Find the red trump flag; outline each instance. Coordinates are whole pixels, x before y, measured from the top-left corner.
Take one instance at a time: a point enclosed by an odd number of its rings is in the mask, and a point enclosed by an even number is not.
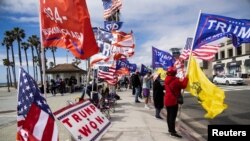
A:
[[[41,28],[42,38],[44,47],[59,47],[69,49],[75,57],[82,59],[86,59],[93,55],[97,53],[99,49],[97,45],[91,25],[90,18],[85,0],[40,0]]]

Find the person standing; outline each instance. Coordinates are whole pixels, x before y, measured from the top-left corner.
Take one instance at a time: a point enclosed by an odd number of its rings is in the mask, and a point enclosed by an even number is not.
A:
[[[154,74],[153,77],[153,98],[155,109],[156,110],[155,117],[159,119],[163,119],[160,115],[161,109],[163,108],[164,102],[164,87],[161,85],[160,80],[160,75],[158,74]]]
[[[132,91],[132,95],[135,95],[135,80],[134,82],[135,73],[133,73],[130,78],[131,80],[130,79],[131,83]]]
[[[57,89],[56,83],[54,79],[51,79],[51,93],[54,97],[56,94],[56,87]]]
[[[164,102],[164,106],[166,107],[167,113],[167,118],[168,130],[171,136],[176,136],[174,137],[182,138],[182,136],[177,133],[175,129],[175,124],[178,111],[178,106],[177,99],[180,94],[181,94],[181,90],[186,88],[188,82],[188,78],[186,77],[185,77],[181,80],[178,78],[176,76],[177,71],[176,70],[174,67],[169,67],[167,70],[167,75],[164,82],[165,91]]]
[[[134,80],[133,85],[135,88],[135,103],[140,103],[140,101],[138,99],[141,87],[141,83],[140,78],[138,70],[134,76]]]
[[[152,77],[151,72],[148,72],[143,78],[143,83],[142,87],[143,91],[143,95],[145,98],[145,107],[146,109],[150,109],[148,105],[148,103],[150,99],[150,85],[151,83],[150,82],[153,76]]]

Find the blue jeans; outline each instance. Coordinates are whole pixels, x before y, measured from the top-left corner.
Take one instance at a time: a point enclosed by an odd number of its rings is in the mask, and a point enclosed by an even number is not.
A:
[[[135,101],[138,101],[138,97],[139,97],[141,89],[140,91],[140,87],[135,87]]]

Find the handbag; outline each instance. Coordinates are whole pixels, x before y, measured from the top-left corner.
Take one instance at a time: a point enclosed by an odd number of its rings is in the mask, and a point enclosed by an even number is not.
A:
[[[177,97],[177,103],[180,104],[184,104],[184,99],[182,94],[181,92],[178,96],[175,94],[174,93],[171,87],[170,86],[170,85],[172,82],[168,85],[171,92],[175,97]]]
[[[177,103],[179,104],[183,104],[184,103],[184,99],[182,94],[180,93],[177,99]]]

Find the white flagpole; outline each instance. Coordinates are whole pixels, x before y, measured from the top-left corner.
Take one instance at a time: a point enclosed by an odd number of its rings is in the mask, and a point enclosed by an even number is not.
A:
[[[84,98],[87,93],[87,89],[89,82],[90,68],[90,58],[88,58],[87,61],[88,66],[87,71],[87,78],[86,82],[84,95],[83,100]],[[89,98],[91,98],[90,96]]]
[[[189,57],[187,66],[187,70],[185,76],[188,74],[188,69],[189,71],[191,57],[194,44],[194,42],[197,30],[201,15],[201,10],[200,10],[198,18],[196,25],[196,28],[193,36],[193,40],[191,44],[191,48]],[[178,119],[181,120],[181,112],[182,106],[183,105],[179,104],[179,108],[178,112],[179,110],[178,115]],[[183,90],[181,94],[185,93],[184,92],[184,90]]]
[[[193,41],[191,43],[191,48],[189,57],[187,67],[186,76],[187,74],[189,69],[190,63],[192,52],[194,45],[194,41],[196,36],[197,28],[198,30],[198,25],[200,21],[201,14],[201,10],[200,10],[198,18],[196,25],[196,27],[193,37]]]
[[[42,1],[39,1],[39,9],[38,14],[39,12],[39,18],[40,32],[40,36],[41,50],[41,55],[40,53],[41,57],[42,66],[43,80],[43,84],[42,84],[44,87],[44,94],[45,98],[47,98],[46,89],[47,85],[46,87],[46,81],[45,66],[45,62],[44,49],[42,35],[42,31],[41,16],[41,4],[40,2]]]

